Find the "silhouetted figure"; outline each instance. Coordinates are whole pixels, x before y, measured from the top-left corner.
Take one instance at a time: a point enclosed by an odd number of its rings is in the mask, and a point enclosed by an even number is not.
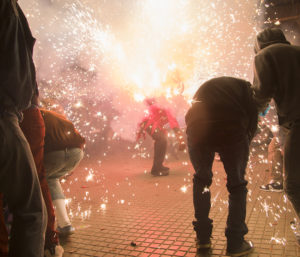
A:
[[[37,88],[34,63],[32,58],[33,48],[35,40],[32,35],[27,21],[24,14],[15,0],[0,0],[0,65],[0,164],[0,191],[4,196],[10,210],[13,214],[13,222],[11,230],[11,236],[9,244],[9,256],[14,257],[43,257],[47,214],[42,195],[35,165],[29,145],[22,132],[19,125],[19,121],[22,116],[21,112],[29,106],[33,95]]]
[[[299,219],[300,216],[300,125],[300,88],[299,84],[300,78],[300,46],[291,45],[286,39],[284,34],[279,28],[270,28],[262,31],[257,35],[255,43],[255,49],[256,55],[254,61],[254,80],[253,82],[254,96],[259,111],[263,111],[273,97],[276,107],[279,124],[286,132],[285,140],[281,140],[284,154],[284,169],[285,175],[284,188],[293,206]],[[300,246],[300,231],[297,241]]]
[[[229,207],[225,234],[227,238],[227,252],[229,255],[240,256],[252,251],[253,248],[252,243],[244,240],[244,236],[249,231],[245,222],[246,212],[247,183],[245,176],[249,153],[249,146],[257,127],[257,111],[252,97],[251,84],[248,82],[240,79],[229,77],[222,77],[211,79],[200,86],[193,99],[194,101],[186,116],[188,149],[191,161],[195,171],[193,182],[193,197],[195,213],[194,229],[196,232],[196,245],[197,249],[209,249],[211,246],[211,238],[213,226],[213,220],[209,219],[209,214],[211,206],[211,194],[209,189],[212,183],[213,174],[212,169],[215,153],[218,153],[223,164],[227,177],[227,189],[229,193]]]

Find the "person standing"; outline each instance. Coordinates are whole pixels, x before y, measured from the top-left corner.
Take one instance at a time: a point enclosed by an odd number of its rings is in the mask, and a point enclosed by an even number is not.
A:
[[[32,152],[37,171],[42,192],[44,201],[46,206],[48,218],[47,226],[45,238],[45,255],[49,256],[61,257],[64,251],[59,243],[59,239],[56,231],[55,230],[55,216],[54,209],[49,189],[48,184],[46,180],[46,174],[44,166],[44,149],[45,127],[44,121],[42,117],[41,113],[38,107],[38,91],[33,96],[30,107],[26,109],[23,113],[23,119],[20,126],[30,146],[31,152]]]
[[[244,80],[231,77],[219,77],[210,80],[201,85],[193,98],[193,103],[185,116],[188,150],[191,162],[195,171],[193,182],[193,199],[195,214],[195,219],[193,222],[194,229],[196,233],[196,246],[198,250],[209,249],[211,246],[211,239],[213,227],[213,220],[209,218],[209,214],[211,206],[211,194],[209,189],[212,183],[213,174],[212,169],[215,153],[218,153],[223,164],[227,177],[227,189],[229,193],[229,202],[227,222],[225,233],[227,240],[227,254],[233,256],[241,256],[250,252],[254,249],[251,242],[244,239],[244,235],[248,234],[248,229],[245,222],[246,212],[247,182],[245,178],[246,169],[249,155],[249,145],[256,131],[258,116],[257,110],[252,97],[251,84]]]
[[[154,176],[165,176],[169,175],[169,168],[163,165],[167,149],[167,133],[165,127],[168,123],[171,129],[173,129],[176,135],[177,140],[179,143],[179,150],[185,150],[185,144],[180,130],[179,125],[176,119],[169,110],[159,107],[156,102],[154,98],[148,98],[144,100],[148,107],[148,113],[138,125],[137,140],[144,136],[145,139],[145,131],[151,136],[154,141],[154,155],[152,168],[150,173]]]
[[[278,28],[267,28],[260,32],[256,37],[255,43],[254,76],[253,84],[254,98],[259,111],[263,111],[272,98],[275,102],[279,125],[287,131],[285,138],[285,142],[283,146],[284,164],[284,189],[295,210],[297,217],[300,218],[300,161],[299,157],[300,153],[300,88],[299,84],[300,78],[300,46],[292,45],[287,41],[283,32]],[[296,241],[300,246],[300,230]]]
[[[44,251],[45,233],[47,221],[47,215],[33,158],[29,145],[24,135],[19,126],[19,122],[22,118],[22,111],[26,109],[30,104],[33,94],[37,89],[35,68],[32,57],[35,40],[32,35],[26,18],[16,0],[1,0],[0,5],[0,115],[0,191],[3,195],[13,216],[13,221],[8,255],[12,257],[43,257]]]

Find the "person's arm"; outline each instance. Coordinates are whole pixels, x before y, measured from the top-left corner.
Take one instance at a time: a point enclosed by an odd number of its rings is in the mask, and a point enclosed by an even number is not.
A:
[[[138,126],[136,134],[136,141],[137,141],[142,138],[145,140],[146,136],[145,131],[145,125],[146,123],[144,119],[143,121],[138,124]]]
[[[178,122],[174,116],[172,115],[170,111],[166,110],[165,109],[166,113],[170,127],[172,128],[175,133],[177,141],[179,145],[179,150],[182,151],[185,149],[186,145],[184,141],[183,135],[180,129]]]
[[[171,129],[173,129],[176,133],[176,129],[179,129],[179,125],[176,119],[171,113],[169,110],[165,110],[165,112],[167,116],[168,121]]]
[[[254,92],[254,100],[257,106],[258,112],[264,112],[268,106],[269,101],[270,102],[274,95],[276,87],[276,75],[274,70],[272,70],[274,66],[273,64],[272,57],[269,53],[264,52],[264,54],[259,54],[255,56],[254,65],[254,79],[252,88]]]
[[[247,129],[249,141],[251,142],[255,135],[257,130],[258,118],[258,112],[256,104],[253,97],[253,91],[251,87],[251,86],[250,82],[247,87],[246,96],[247,96],[245,100],[246,108],[247,115],[249,119],[248,127]]]

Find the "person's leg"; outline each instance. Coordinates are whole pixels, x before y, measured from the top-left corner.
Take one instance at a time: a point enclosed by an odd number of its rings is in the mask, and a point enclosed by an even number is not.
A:
[[[152,135],[151,135],[154,141],[154,154],[152,170],[153,172],[156,171],[161,171],[159,170],[163,167],[163,163],[164,161],[167,148],[167,138],[164,132],[161,131],[157,129]]]
[[[271,160],[270,166],[271,170],[271,178],[273,182],[277,182],[281,184],[282,184],[283,180],[283,158],[282,154],[278,137],[274,136],[276,137],[273,137],[270,148]]]
[[[278,136],[274,136],[271,141],[268,147],[268,159],[270,175],[270,178],[267,184],[260,186],[260,189],[265,191],[278,192],[282,192],[283,190],[283,157],[281,147]]]
[[[9,245],[8,236],[8,232],[5,224],[4,213],[3,198],[3,194],[0,193],[0,256],[6,257],[7,255],[8,257],[8,243]]]
[[[212,183],[212,166],[215,152],[211,150],[204,146],[199,146],[188,144],[188,150],[191,162],[195,171],[193,182],[193,200],[195,215],[195,221],[193,221],[193,225],[197,236],[197,240],[202,244],[206,244],[210,242],[210,238],[212,233],[213,225],[212,226],[213,221],[209,218],[209,214],[211,206],[210,200],[211,194],[209,188]]]
[[[220,148],[219,153],[225,169],[227,176],[227,187],[229,194],[229,208],[227,222],[227,226],[225,232],[227,239],[227,248],[229,252],[233,250],[238,249],[242,244],[244,240],[244,236],[249,231],[245,222],[246,214],[246,205],[247,187],[246,189],[247,182],[244,177],[248,160],[249,152],[249,143],[247,138],[246,138],[240,142],[230,146]]]
[[[44,252],[44,247],[45,233],[47,221],[47,215],[43,199],[33,158],[28,144],[18,124],[17,116],[6,114],[0,121],[0,164],[1,168],[0,175],[0,190],[3,194],[14,217],[11,231],[11,235],[9,251],[9,256],[18,257],[42,257]]]
[[[52,200],[53,201],[58,198],[64,198],[64,194],[62,192],[61,186],[59,181],[61,170],[63,170],[65,166],[66,160],[66,154],[64,150],[60,151],[55,151],[47,153],[45,153],[44,158],[44,165],[46,173],[46,177]]]
[[[75,168],[83,158],[83,151],[79,148],[73,148],[71,149],[67,149],[63,151],[59,151],[48,154],[45,158],[45,162],[47,177],[47,179],[49,186],[53,203],[55,207],[55,211],[58,225],[58,230],[61,234],[69,234],[75,231],[71,224],[70,219],[69,219],[67,211],[65,204],[65,196],[62,189],[59,179],[64,176]],[[61,168],[59,169],[53,168],[54,166],[50,164],[57,158],[60,160],[61,165],[56,166]],[[51,171],[51,166],[53,169]]]
[[[72,149],[67,149],[65,153],[66,159],[65,163],[64,168],[60,170],[57,174],[57,176],[62,177],[68,174],[72,171],[78,166],[80,162],[83,158],[84,157],[84,153],[82,149],[80,148],[70,148]]]
[[[300,220],[300,157],[299,159],[300,153],[300,122],[295,124],[287,135],[285,144],[284,155],[285,179],[285,183],[284,187],[288,197],[293,206],[298,217]]]

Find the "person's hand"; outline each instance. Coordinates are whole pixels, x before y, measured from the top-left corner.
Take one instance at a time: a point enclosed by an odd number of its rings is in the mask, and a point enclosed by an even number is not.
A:
[[[139,132],[138,130],[136,137],[136,141],[137,141],[141,138],[143,138],[145,141],[146,135],[144,130],[140,130]]]
[[[179,143],[178,150],[180,151],[184,151],[186,149],[186,145],[184,141],[183,141]]]

